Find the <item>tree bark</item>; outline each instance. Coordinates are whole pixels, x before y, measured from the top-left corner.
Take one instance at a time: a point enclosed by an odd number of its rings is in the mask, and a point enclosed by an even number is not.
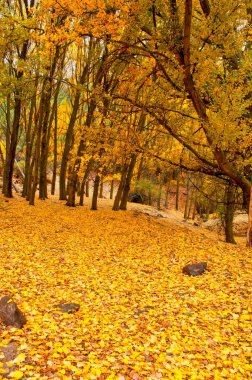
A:
[[[137,156],[136,154],[132,154],[131,157],[130,164],[129,164],[126,177],[121,198],[120,207],[118,207],[122,210],[126,210],[127,208],[128,194],[129,196],[131,182],[133,175],[134,169],[136,164]]]
[[[97,206],[98,196],[99,189],[100,177],[98,173],[95,177],[94,184],[94,188],[93,192],[92,201],[91,210],[97,210]]]
[[[117,192],[114,202],[112,210],[117,211],[119,210],[120,201],[121,199],[124,186],[126,178],[128,165],[127,164],[126,162],[125,162],[122,169],[121,178]]]
[[[176,191],[176,210],[179,210],[179,205],[180,189],[180,173],[179,171],[177,176]]]
[[[234,238],[233,229],[233,223],[235,208],[235,188],[234,183],[230,182],[227,186],[226,191],[226,205],[224,222],[225,226],[225,232],[226,242],[229,243],[235,244],[236,243]]]
[[[185,208],[184,213],[184,219],[188,219],[189,204],[190,196],[190,187],[191,181],[190,183],[191,178],[191,174],[189,172],[187,175],[187,192]]]
[[[251,187],[251,191],[249,207],[249,218],[247,234],[247,245],[248,247],[252,247],[252,185]]]
[[[59,108],[55,107],[54,127],[54,153],[53,168],[53,172],[51,188],[51,195],[53,195],[55,194],[55,190],[57,171],[57,138],[58,114],[58,109]]]

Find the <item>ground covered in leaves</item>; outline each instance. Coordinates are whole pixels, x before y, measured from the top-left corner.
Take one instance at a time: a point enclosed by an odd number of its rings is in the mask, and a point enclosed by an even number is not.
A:
[[[120,380],[131,379],[197,379],[250,379],[252,371],[251,344],[251,281],[252,253],[244,247],[229,245],[205,236],[200,231],[177,225],[172,221],[155,218],[135,211],[115,212],[108,210],[89,211],[86,207],[69,208],[56,201],[38,201],[35,207],[29,206],[21,197],[3,204],[5,209],[0,211],[0,297],[10,294],[29,320],[23,330],[0,325],[0,378],[33,379],[116,379]],[[182,273],[182,267],[190,262],[207,261],[209,270],[202,276],[190,277]],[[80,310],[72,314],[63,314],[53,307],[62,302],[74,302],[80,304]],[[15,354],[9,355],[7,351],[12,348]]]

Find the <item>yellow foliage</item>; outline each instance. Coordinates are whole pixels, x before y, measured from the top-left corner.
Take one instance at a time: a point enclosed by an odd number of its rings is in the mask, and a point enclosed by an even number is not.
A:
[[[37,202],[36,208],[32,208],[20,198],[9,202],[9,207],[1,214],[0,257],[1,295],[10,294],[29,320],[23,330],[1,326],[0,362],[4,361],[1,350],[14,340],[18,345],[17,358],[8,363],[9,377],[16,379],[125,379],[198,379],[251,379],[251,308],[249,300],[251,292],[251,253],[248,249],[223,243],[214,238],[203,235],[200,231],[177,225],[167,220],[161,220],[132,212],[114,212],[106,209],[93,212],[83,208],[68,209],[59,202],[51,201]],[[207,261],[209,269],[203,276],[191,277],[182,274],[182,268],[187,262]],[[63,315],[53,307],[61,302],[78,302],[81,310],[73,314]]]

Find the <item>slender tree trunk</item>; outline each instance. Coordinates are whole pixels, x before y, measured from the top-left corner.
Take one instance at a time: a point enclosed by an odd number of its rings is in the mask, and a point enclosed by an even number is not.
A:
[[[92,166],[93,162],[93,159],[90,159],[87,166],[81,185],[80,192],[80,198],[79,205],[82,206],[84,205],[84,200],[85,188],[88,182],[88,180]]]
[[[30,205],[34,205],[35,203],[35,196],[37,188],[38,182],[39,167],[40,155],[41,134],[41,129],[40,127],[38,133],[37,138],[35,151],[34,166],[34,171],[32,185],[29,199],[29,203]]]
[[[252,185],[251,187],[251,191],[249,207],[249,218],[247,234],[247,245],[248,247],[252,247]]]
[[[94,184],[94,188],[93,192],[92,201],[91,210],[97,210],[98,193],[99,191],[100,176],[97,174],[95,177]]]
[[[5,163],[4,186],[4,195],[8,198],[12,198],[13,194],[12,193],[12,185],[14,165],[16,150],[18,139],[19,127],[21,112],[21,99],[19,98],[20,94],[18,91],[15,96],[14,112],[14,116],[12,130],[10,140],[10,144]]]
[[[51,194],[53,195],[55,194],[55,190],[57,171],[57,138],[58,114],[58,109],[59,108],[55,107],[55,111],[54,126],[54,153],[53,168],[53,172],[51,188]]]
[[[180,189],[180,173],[179,171],[177,177],[176,192],[176,210],[179,210],[179,205]]]
[[[85,187],[86,189],[85,193],[87,198],[88,196],[89,198],[89,179],[87,179]]]
[[[157,203],[157,209],[160,210],[161,210],[161,205],[162,195],[163,185],[163,181],[161,177],[160,179],[159,190],[158,194]]]
[[[170,178],[168,178],[166,186],[165,198],[165,202],[164,206],[167,210],[168,206],[169,197],[170,183]]]
[[[225,232],[226,242],[235,244],[236,243],[234,238],[233,229],[233,223],[235,208],[235,187],[234,183],[230,182],[227,186],[226,193],[226,206],[224,223],[225,225]]]
[[[99,196],[99,198],[103,198],[103,176],[101,176],[100,181]]]
[[[122,210],[126,210],[127,208],[128,194],[129,196],[131,182],[133,175],[134,169],[136,164],[137,156],[136,154],[132,154],[131,157],[130,163],[128,167],[127,175],[125,181],[125,183],[123,189],[120,205],[120,209]]]
[[[114,202],[112,210],[117,211],[119,210],[120,201],[121,199],[124,186],[126,178],[128,165],[126,164],[128,163],[124,163],[122,170],[121,178],[117,192]]]
[[[190,189],[191,185],[190,187],[191,181],[191,175],[189,172],[187,175],[187,190],[186,201],[184,213],[184,219],[188,219],[189,204],[190,198]]]
[[[23,187],[22,196],[23,197],[25,198],[27,196],[29,179],[30,168],[31,162],[31,158],[33,146],[34,138],[32,138],[32,125],[34,121],[34,115],[36,107],[36,95],[35,93],[31,100],[31,104],[30,109],[28,123],[26,137],[26,145],[25,166],[25,175]],[[36,79],[35,85],[36,89],[38,84],[38,79]]]
[[[6,154],[4,162],[4,166],[3,183],[3,188],[2,190],[3,194],[6,194],[7,190],[7,170],[6,163],[8,158],[8,154],[10,147],[11,127],[11,101],[10,94],[8,94],[7,97],[7,101],[6,120],[6,144]]]
[[[31,163],[29,166],[29,170],[27,174],[27,186],[26,197],[25,197],[28,202],[30,199],[32,188],[32,180],[34,167],[35,159],[35,154],[32,158]]]

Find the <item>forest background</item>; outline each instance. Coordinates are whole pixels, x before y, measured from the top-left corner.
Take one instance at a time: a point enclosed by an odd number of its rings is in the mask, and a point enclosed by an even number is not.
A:
[[[0,144],[1,169],[3,176],[3,194],[12,198],[14,169],[23,181],[22,195],[33,206],[37,189],[41,200],[48,198],[48,181],[51,181],[51,194],[55,193],[56,180],[59,175],[59,198],[72,207],[76,205],[76,193],[80,197],[79,204],[83,206],[84,194],[88,195],[88,185],[93,178],[92,209],[97,209],[97,197],[103,195],[103,183],[111,181],[111,198],[115,198],[113,210],[126,209],[128,199],[157,204],[158,208],[167,206],[169,191],[177,192],[181,184],[186,190],[185,218],[199,214],[206,219],[209,213],[218,213],[224,221],[227,242],[235,242],[231,226],[236,209],[248,212],[251,188],[251,17],[252,11],[249,1],[172,0],[168,1],[149,0],[139,1],[65,1],[8,0],[0,3],[0,69],[1,73],[0,94],[1,109]],[[252,243],[251,217],[248,232],[248,246]],[[113,195],[116,182],[117,194]]]
[[[246,245],[252,246],[252,210],[251,183],[252,179],[251,80],[251,1],[243,0],[2,0],[0,6],[0,169],[3,193],[0,197],[0,379],[104,380],[240,380],[251,379],[252,368],[251,333],[251,248],[227,243],[196,225],[160,218],[164,214],[172,216],[172,206],[183,212],[185,218],[207,219],[210,213],[223,220],[226,242],[234,243],[232,224],[234,215],[242,212],[249,216]],[[128,200],[156,206],[155,216],[134,210],[126,211]],[[98,209],[98,198],[105,195],[112,199],[99,202],[112,205],[113,210]],[[184,193],[184,202],[180,202],[179,192]],[[140,210],[153,209],[139,204]],[[19,190],[22,196],[12,196]]]

